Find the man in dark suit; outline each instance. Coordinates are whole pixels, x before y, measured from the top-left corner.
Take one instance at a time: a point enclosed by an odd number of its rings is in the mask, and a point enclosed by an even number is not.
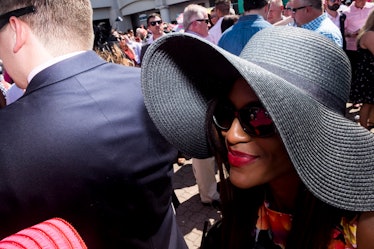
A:
[[[0,111],[0,238],[53,217],[63,218],[73,225],[90,249],[99,248],[187,248],[182,235],[178,230],[171,204],[172,186],[172,164],[178,153],[161,136],[150,119],[144,105],[140,85],[140,69],[104,62],[93,50],[92,8],[89,0],[73,0],[57,1],[3,0],[0,6],[0,55],[9,74],[20,88],[26,89],[25,94],[17,101]]]

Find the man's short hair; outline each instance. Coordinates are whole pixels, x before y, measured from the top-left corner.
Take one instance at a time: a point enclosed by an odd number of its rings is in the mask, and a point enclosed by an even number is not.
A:
[[[51,51],[57,52],[68,46],[84,50],[92,48],[94,37],[92,16],[93,12],[90,0],[70,0],[60,1],[40,0],[36,1],[26,0],[1,0],[0,9],[0,14],[5,13],[11,10],[17,9],[29,6],[33,6],[36,10],[34,13],[21,16],[20,19],[26,22],[31,28],[33,32],[44,45]],[[57,41],[59,42],[51,42],[51,40]]]
[[[154,13],[150,14],[147,18],[147,25],[149,26],[150,19],[158,17],[161,19],[161,15],[157,13]]]
[[[260,9],[267,5],[269,2],[269,0],[244,0],[244,11],[247,11],[255,9]]]
[[[222,12],[224,15],[228,15],[230,12],[231,5],[231,1],[229,0],[217,0],[215,3],[215,9],[216,9]]]

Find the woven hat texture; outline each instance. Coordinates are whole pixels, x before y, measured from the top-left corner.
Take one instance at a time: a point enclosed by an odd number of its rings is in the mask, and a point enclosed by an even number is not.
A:
[[[343,50],[327,39],[315,32],[293,27],[271,27],[258,32],[247,44],[239,57],[235,56],[196,36],[185,34],[172,34],[156,41],[147,51],[142,64],[142,84],[145,103],[152,119],[162,134],[182,152],[193,157],[204,158],[211,155],[207,140],[205,122],[208,101],[214,97],[227,94],[233,82],[240,77],[245,78],[270,114],[274,122],[296,170],[306,187],[317,197],[329,204],[339,208],[355,211],[365,211],[374,210],[374,135],[368,131],[345,117],[345,105],[348,100],[351,74],[349,61]]]
[[[28,228],[22,230],[0,241],[0,249],[46,249],[87,249],[86,245],[76,230],[69,223],[62,219],[58,218],[53,218]]]

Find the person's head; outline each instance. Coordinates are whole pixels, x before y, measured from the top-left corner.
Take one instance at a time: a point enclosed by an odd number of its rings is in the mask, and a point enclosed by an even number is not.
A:
[[[204,37],[208,36],[209,26],[209,22],[207,10],[206,8],[200,5],[194,4],[190,4],[184,9],[183,16],[183,23],[184,29],[186,32],[190,31],[196,33],[202,37]]]
[[[291,0],[292,2],[292,8],[291,12],[297,26],[300,27],[300,26],[310,22],[318,17],[323,14],[322,0]]]
[[[341,0],[324,0],[324,7],[326,11],[331,12],[337,12],[337,11],[339,8],[341,4]]]
[[[244,10],[244,11],[259,10],[263,8],[266,8],[269,4],[269,0],[244,0],[243,6]],[[266,11],[267,13],[267,10]]]
[[[164,33],[164,27],[163,22],[160,15],[157,13],[151,13],[147,18],[147,26],[148,30],[152,33],[154,39],[156,39],[163,35]]]
[[[367,1],[365,0],[354,0],[355,6],[355,7],[359,8],[363,8],[365,5]]]
[[[138,37],[140,41],[144,41],[147,36],[147,30],[141,27],[140,27],[136,29],[136,37]]]
[[[221,29],[222,33],[227,29],[233,25],[238,21],[239,17],[239,15],[227,15],[223,17],[221,24]]]
[[[296,172],[288,156],[287,152],[271,118],[270,114],[265,108],[256,94],[244,78],[238,78],[233,84],[227,95],[218,98],[212,103],[213,113],[212,117],[215,127],[222,137],[222,144],[225,144],[227,151],[227,159],[230,165],[230,180],[232,184],[239,188],[246,189],[261,185],[266,183],[270,184],[275,181],[279,181],[279,177],[292,176],[297,177]]]
[[[216,14],[215,8],[212,8],[208,14],[208,17],[210,21],[211,25],[215,25],[219,18],[218,17]]]
[[[292,15],[292,5],[291,1],[288,1],[285,6],[282,14],[284,15],[282,16],[288,17]]]
[[[215,3],[215,13],[218,18],[219,20],[219,18],[230,14],[231,1],[229,0],[217,0]]]
[[[271,0],[269,9],[266,20],[272,24],[282,20],[282,16],[283,8],[284,8],[282,0]]]
[[[371,159],[374,148],[374,134],[345,117],[346,103],[349,97],[351,72],[349,59],[342,49],[325,37],[315,32],[300,28],[281,26],[261,30],[253,36],[238,57],[201,38],[185,34],[173,34],[158,41],[147,52],[142,65],[142,84],[145,103],[152,119],[162,134],[179,150],[189,156],[196,158],[206,158],[214,154],[219,165],[229,162],[228,167],[230,180],[239,187],[251,187],[262,183],[258,178],[263,177],[267,183],[286,178],[287,172],[296,171],[298,176],[306,187],[315,197],[332,206],[350,211],[370,211],[374,205],[374,184],[366,169],[372,169]],[[280,167],[272,173],[265,172],[273,167]],[[292,51],[285,55],[284,51]],[[174,49],[178,46],[184,49]],[[187,122],[180,122],[181,118]]]
[[[322,0],[291,0],[292,2],[292,16],[294,19],[297,26],[299,27],[305,24],[310,22],[318,17],[323,14]]]
[[[91,2],[88,0],[66,0],[62,1],[34,0],[2,0],[0,6],[1,23],[0,36],[0,55],[8,72],[17,84],[24,88],[27,83],[27,76],[32,67],[36,66],[45,60],[71,52],[92,49],[94,37],[93,33],[92,12]],[[27,66],[25,62],[32,64]]]
[[[128,42],[130,42],[130,40],[126,34],[121,34],[118,39],[118,42],[119,46],[123,51],[128,49]]]

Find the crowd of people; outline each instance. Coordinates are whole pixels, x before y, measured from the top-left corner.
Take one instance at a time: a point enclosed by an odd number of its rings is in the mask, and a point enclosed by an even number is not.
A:
[[[230,0],[217,0],[210,9],[198,4],[188,4],[179,18],[179,25],[166,24],[159,13],[148,14],[146,25],[125,31],[114,29],[104,23],[93,25],[90,0],[67,0],[63,2],[20,0],[4,0],[0,6],[0,56],[1,62],[0,131],[0,244],[6,248],[17,242],[21,244],[33,237],[28,233],[36,227],[42,228],[62,245],[60,238],[64,237],[78,248],[153,248],[188,249],[176,222],[175,209],[178,204],[172,186],[173,164],[185,157],[192,158],[192,166],[198,187],[201,203],[222,210],[222,220],[206,235],[202,249],[219,248],[309,249],[372,248],[374,244],[374,135],[370,130],[374,122],[374,2],[359,0],[347,3],[340,0],[243,0],[243,13],[235,13]],[[358,123],[346,118],[347,102],[360,108]],[[51,224],[62,227],[57,231],[50,228]],[[22,240],[18,241],[17,234],[26,234]],[[217,186],[216,172],[220,178]]]

